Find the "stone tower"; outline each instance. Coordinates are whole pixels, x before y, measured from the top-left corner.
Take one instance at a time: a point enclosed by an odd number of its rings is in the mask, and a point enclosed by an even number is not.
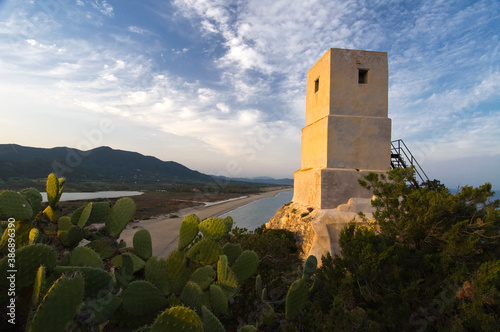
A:
[[[306,122],[301,138],[301,169],[294,174],[294,203],[324,209],[331,209],[348,202],[349,198],[370,198],[372,193],[362,188],[358,183],[358,179],[370,172],[386,173],[390,168],[391,142],[391,121],[388,117],[388,66],[387,53],[367,51],[339,49],[330,49],[323,56],[307,73]]]

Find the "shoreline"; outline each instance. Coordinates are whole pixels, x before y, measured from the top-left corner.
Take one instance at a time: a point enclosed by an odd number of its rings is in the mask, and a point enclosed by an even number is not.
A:
[[[217,202],[212,202],[208,205],[185,208],[173,214],[178,215],[178,218],[169,218],[168,215],[161,215],[148,220],[142,220],[138,222],[129,223],[120,236],[127,244],[127,246],[132,246],[132,242],[133,236],[137,230],[145,228],[149,230],[151,235],[153,246],[153,256],[166,258],[171,252],[177,248],[178,239],[180,226],[184,217],[190,214],[196,214],[202,220],[208,218],[215,217],[227,213],[247,204],[261,199],[275,196],[282,192],[293,190],[293,188],[286,188],[250,195],[239,198]]]

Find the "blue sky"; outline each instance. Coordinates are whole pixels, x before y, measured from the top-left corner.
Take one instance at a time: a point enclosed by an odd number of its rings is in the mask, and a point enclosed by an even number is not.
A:
[[[103,145],[176,161],[204,173],[237,176],[293,177],[293,172],[300,168],[300,133],[305,121],[305,81],[307,70],[330,48],[347,48],[389,52],[389,116],[392,120],[392,138],[403,138],[431,178],[436,178],[451,187],[468,184],[478,185],[488,181],[500,191],[500,58],[499,49],[500,3],[496,0],[473,1],[323,0],[296,1],[284,0],[178,0],[164,1],[142,0],[0,0],[0,142],[40,147],[66,146],[87,149]]]

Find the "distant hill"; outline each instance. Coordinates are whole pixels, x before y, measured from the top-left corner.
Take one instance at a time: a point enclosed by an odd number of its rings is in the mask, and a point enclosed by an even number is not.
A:
[[[269,184],[283,186],[281,185],[288,186],[293,186],[294,182],[294,180],[290,178],[276,179],[269,177],[264,177],[242,178],[231,178],[220,176],[214,177],[216,176],[213,177],[217,178],[234,181],[246,182],[264,184]]]
[[[5,181],[20,179],[36,179],[45,178],[49,173],[53,172],[72,181],[147,182],[185,183],[194,182],[214,182],[212,177],[190,169],[178,163],[171,161],[162,161],[155,157],[142,155],[138,153],[113,149],[109,147],[99,147],[89,151],[85,151],[64,147],[58,147],[49,149],[28,147],[14,144],[0,144],[0,180]]]

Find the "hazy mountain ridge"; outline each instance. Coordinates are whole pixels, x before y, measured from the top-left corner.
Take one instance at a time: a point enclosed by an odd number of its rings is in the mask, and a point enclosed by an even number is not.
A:
[[[71,180],[91,180],[132,181],[143,180],[147,181],[186,182],[213,182],[212,177],[190,169],[178,163],[171,161],[163,161],[151,156],[145,156],[136,152],[117,150],[107,147],[100,147],[87,151],[63,147],[49,148],[37,148],[22,146],[14,144],[0,144],[0,179],[5,180],[12,178],[26,178],[31,179],[42,178],[55,171]]]

